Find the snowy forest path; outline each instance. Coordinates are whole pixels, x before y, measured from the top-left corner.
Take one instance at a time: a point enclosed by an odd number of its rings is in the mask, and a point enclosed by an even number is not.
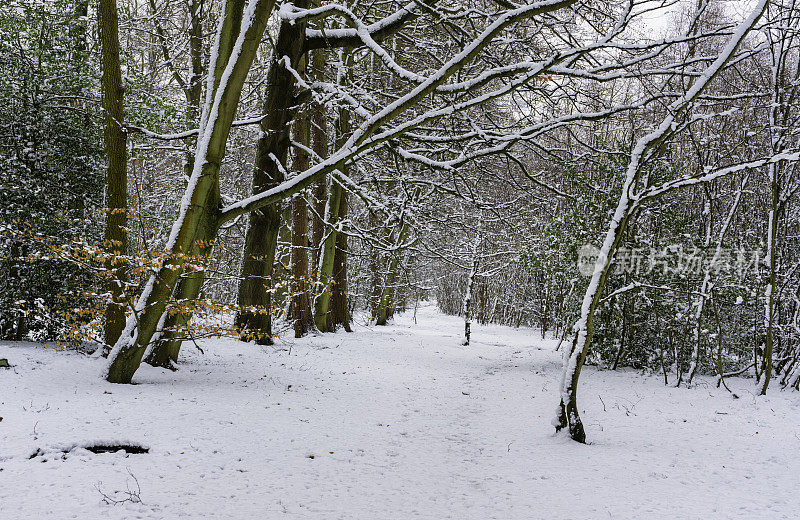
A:
[[[790,519],[799,508],[800,396],[774,390],[765,399],[753,396],[751,380],[732,378],[730,383],[742,398],[735,400],[702,375],[693,389],[665,387],[660,376],[587,367],[582,403],[593,444],[582,446],[554,433],[550,422],[556,403],[561,356],[538,330],[474,324],[471,346],[461,346],[462,320],[422,306],[415,322],[410,311],[383,328],[355,324],[356,332],[318,335],[262,347],[227,339],[202,340],[205,356],[190,347],[184,348],[177,373],[148,367],[137,372],[133,385],[112,385],[97,377],[103,361],[34,344],[0,343],[0,356],[16,366],[0,374],[0,517],[6,520],[29,518],[208,518],[401,519],[748,518]],[[92,453],[80,447],[99,442],[141,444],[150,448],[148,454]],[[129,486],[140,487],[141,503],[105,504],[99,491],[124,498]]]

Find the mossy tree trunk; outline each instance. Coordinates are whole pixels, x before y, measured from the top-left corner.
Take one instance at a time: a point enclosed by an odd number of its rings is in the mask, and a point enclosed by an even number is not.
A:
[[[127,135],[124,126],[124,87],[122,83],[118,30],[118,14],[116,0],[100,0],[98,7],[98,19],[102,66],[101,86],[105,119],[104,134],[107,161],[106,188],[106,224],[104,240],[104,246],[106,257],[106,268],[111,274],[108,289],[111,297],[106,309],[104,333],[106,344],[111,345],[116,343],[125,326],[124,286],[126,279],[126,263],[123,256],[127,251]]]
[[[313,195],[312,242],[312,264],[315,268],[319,265],[320,252],[325,229],[325,225],[323,220],[327,197],[327,184],[326,179],[322,178],[315,183],[312,191]],[[326,111],[324,105],[313,101],[311,108],[311,133],[313,144],[313,150],[319,158],[324,159],[328,157],[328,136]],[[312,53],[311,66],[310,72],[317,81],[325,81],[324,71],[325,67],[325,50],[316,48]],[[315,280],[318,274],[314,272]]]
[[[309,273],[308,211],[306,199],[302,194],[295,194],[292,199],[292,247],[291,251],[292,271],[292,286],[291,309],[295,337],[301,337],[314,328],[313,316],[311,311]],[[310,138],[308,114],[303,112],[297,116],[294,123],[294,135],[296,141],[307,146]],[[304,150],[297,148],[295,152],[293,168],[298,172],[305,171],[309,165],[309,156]]]
[[[261,129],[253,175],[253,194],[261,193],[277,186],[284,180],[283,169],[287,159],[290,142],[290,124],[296,113],[298,100],[293,75],[280,61],[288,56],[292,67],[302,73],[304,68],[303,48],[305,23],[282,22],[268,71]],[[281,222],[279,204],[272,204],[251,213],[247,232],[238,297],[239,310],[236,319],[236,324],[244,341],[253,338],[260,344],[272,344],[271,315],[271,276],[275,259],[278,235]],[[300,0],[294,4],[300,8],[307,7],[308,1]]]
[[[316,283],[317,287],[314,302],[314,322],[318,330],[323,332],[328,331],[328,313],[332,287],[334,283],[333,274],[335,255],[339,209],[343,188],[337,181],[332,180],[329,190],[325,213],[325,219],[328,225],[327,232],[323,241],[321,254],[317,274],[318,278]]]
[[[162,333],[154,343],[145,361],[150,365],[173,369],[178,359],[181,345],[192,317],[192,303],[200,296],[205,280],[205,272],[201,270],[192,270],[183,275],[179,280],[172,299],[181,308],[171,310],[165,320]],[[202,78],[205,71],[203,65],[203,5],[202,0],[189,0],[187,6],[190,24],[189,31],[189,40],[191,71],[189,81],[184,90],[187,102],[187,121],[198,125],[200,114],[200,106],[202,102]],[[210,222],[206,220],[200,227],[192,256],[194,265],[204,265],[212,250],[213,242],[217,229],[217,222]],[[196,138],[192,137],[186,140],[186,151],[184,159],[184,174],[188,179],[191,175],[194,165],[194,148],[196,144]]]
[[[193,314],[193,302],[199,298],[205,279],[205,270],[188,270],[178,281],[172,300],[175,307],[169,310],[163,325],[161,334],[152,343],[152,347],[145,358],[145,362],[153,366],[174,369],[177,361],[182,343],[188,331],[188,327]],[[203,264],[211,253],[214,237],[217,231],[217,222],[205,218],[196,237],[191,262],[195,264]]]
[[[330,304],[330,312],[328,313],[327,330],[334,331],[341,325],[347,332],[351,332],[347,292],[348,288],[347,281],[347,254],[348,246],[346,233],[337,233],[333,272],[333,283]],[[347,194],[344,190],[340,198],[339,211],[339,222],[347,219],[348,205],[348,199]]]
[[[344,197],[344,187],[334,178],[330,184],[324,215],[326,229],[321,241],[318,263],[316,267],[316,287],[314,303],[314,322],[318,330],[332,332],[338,323],[348,322],[347,328],[349,328],[349,320],[339,321],[343,316],[341,312],[335,317],[330,316],[332,295],[337,289],[337,279],[334,275],[337,254],[338,230],[342,209],[341,202]],[[336,148],[340,147],[346,142],[350,132],[350,114],[346,108],[339,108],[336,120]],[[347,48],[341,51],[342,62],[349,65],[352,61],[351,54]],[[347,261],[342,250],[339,260],[343,264]],[[346,215],[346,202],[343,210]],[[348,173],[345,168],[342,173]]]
[[[225,7],[225,14],[217,35],[216,55],[211,60],[215,65],[213,83],[207,90],[207,103],[203,110],[193,172],[182,201],[179,216],[172,229],[160,267],[150,277],[109,357],[105,376],[108,381],[116,383],[129,383],[140,364],[146,350],[166,319],[167,304],[185,264],[194,249],[197,235],[204,222],[217,222],[220,214],[220,203],[218,175],[227,140],[245,80],[264,32],[269,15],[274,7],[274,0],[256,0],[249,6],[251,10],[242,25],[245,0],[229,0]]]
[[[409,229],[407,223],[400,223],[396,240],[393,241],[394,246],[390,254],[388,270],[381,289],[376,316],[376,325],[386,325],[388,321],[393,315],[393,300],[395,289],[395,282],[397,277],[397,273],[402,252],[401,248]]]
[[[332,231],[336,233],[333,257],[333,266],[330,291],[329,309],[326,322],[326,331],[334,332],[340,324],[347,332],[351,332],[347,295],[347,236],[344,232]],[[342,107],[339,111],[335,126],[336,134],[336,147],[342,146],[349,136],[351,130],[350,125],[349,112]],[[340,188],[337,221],[341,223],[347,219],[348,209],[347,191]],[[343,173],[348,174],[349,170],[345,168]]]

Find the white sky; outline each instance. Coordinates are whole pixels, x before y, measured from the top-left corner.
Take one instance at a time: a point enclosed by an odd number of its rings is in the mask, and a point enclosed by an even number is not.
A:
[[[640,23],[653,39],[658,39],[666,36],[677,15],[681,9],[687,8],[693,8],[696,4],[698,0],[679,0],[670,6],[642,15]],[[736,21],[741,20],[749,11],[755,3],[755,0],[717,0],[717,3],[724,5],[726,12]]]

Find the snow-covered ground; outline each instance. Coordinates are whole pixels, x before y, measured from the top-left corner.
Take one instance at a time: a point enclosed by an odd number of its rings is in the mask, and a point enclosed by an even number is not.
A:
[[[471,519],[650,519],[796,519],[800,514],[800,394],[773,390],[767,398],[753,397],[748,380],[729,381],[742,397],[738,401],[706,379],[692,389],[665,387],[660,377],[585,368],[580,397],[590,445],[579,445],[553,432],[550,422],[555,406],[560,357],[536,330],[474,325],[472,346],[460,346],[461,321],[424,307],[415,326],[410,315],[400,317],[394,325],[281,342],[272,348],[226,340],[203,341],[204,355],[187,345],[181,370],[175,373],[143,366],[130,386],[108,384],[97,376],[104,361],[29,344],[0,344],[0,358],[7,357],[14,368],[0,372],[0,519],[134,518]],[[147,454],[92,453],[79,447],[112,441],[149,446]],[[103,494],[123,503],[108,504]]]

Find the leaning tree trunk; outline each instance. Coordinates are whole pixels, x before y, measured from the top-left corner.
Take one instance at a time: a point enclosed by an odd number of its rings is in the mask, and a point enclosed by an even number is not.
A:
[[[220,209],[218,174],[226,143],[246,77],[265,29],[269,14],[274,6],[274,0],[250,0],[245,14],[245,0],[228,0],[216,39],[210,63],[215,63],[215,73],[209,79],[192,174],[182,200],[179,215],[172,228],[160,266],[148,279],[119,339],[110,353],[105,376],[108,381],[116,383],[129,383],[138,367],[146,350],[166,319],[167,304],[189,255],[193,250],[198,232],[205,222],[217,222]]]
[[[145,362],[153,366],[174,369],[193,312],[192,303],[199,297],[205,282],[205,272],[201,269],[192,269],[179,278],[172,296],[173,304],[168,311],[160,332],[147,348],[144,355]],[[189,83],[184,90],[187,104],[186,119],[200,124],[200,105],[202,101],[202,77],[204,73],[202,58],[203,51],[202,30],[202,2],[198,0],[190,0],[188,5],[190,24],[189,52],[192,69]],[[192,264],[201,266],[206,263],[213,247],[213,241],[220,223],[207,212],[198,228],[190,260]],[[186,155],[184,159],[184,172],[187,178],[191,176],[194,167],[196,139],[190,136],[186,141]],[[221,55],[229,53],[234,42],[229,39],[220,43],[221,47],[216,66],[218,70],[225,65]],[[233,17],[240,16],[235,12]]]
[[[110,274],[109,286],[110,300],[106,308],[105,325],[105,340],[108,345],[116,344],[125,326],[124,284],[126,279],[126,263],[123,256],[127,251],[127,157],[126,144],[127,136],[124,126],[124,89],[121,76],[118,30],[118,16],[116,0],[100,0],[98,8],[98,19],[101,48],[102,69],[101,86],[105,119],[104,136],[107,160],[106,192],[107,206],[107,217],[104,241],[104,246],[106,257],[106,268]]]
[[[275,49],[272,56],[266,82],[266,94],[263,110],[265,116],[261,123],[261,136],[258,142],[256,161],[253,176],[253,194],[261,193],[277,186],[284,180],[282,171],[287,159],[290,142],[290,124],[296,113],[297,100],[294,76],[281,62],[286,56],[290,60],[292,67],[302,73],[304,68],[303,45],[305,30],[305,23],[283,22],[280,27]],[[273,204],[251,214],[246,239],[238,297],[239,308],[236,318],[236,326],[244,340],[255,338],[259,344],[272,344],[270,278],[274,264],[280,221],[280,208]],[[309,4],[301,0],[294,5],[301,8]]]
[[[178,358],[184,335],[193,314],[192,303],[199,297],[205,281],[205,272],[201,269],[188,272],[180,278],[172,298],[179,308],[170,310],[163,327],[163,331],[157,340],[153,342],[149,353],[145,354],[145,362],[153,366],[174,369]],[[202,0],[189,0],[187,7],[190,21],[189,40],[191,71],[189,82],[184,90],[187,101],[187,120],[198,125],[200,114],[200,106],[202,102],[202,77],[204,73],[203,61],[202,20]],[[203,266],[212,250],[212,243],[219,223],[205,221],[200,227],[192,256],[194,265]],[[184,160],[184,171],[186,178],[190,177],[194,166],[194,150],[197,138],[191,137],[186,139],[186,150]]]
[[[584,363],[593,332],[593,318],[600,301],[612,263],[612,258],[622,239],[631,214],[631,201],[628,195],[635,185],[639,177],[638,165],[632,165],[622,191],[622,195],[610,224],[603,246],[596,260],[591,280],[583,299],[580,318],[574,328],[575,334],[571,350],[565,350],[564,372],[562,376],[559,415],[555,424],[557,431],[568,426],[570,437],[579,442],[585,442],[585,432],[578,412],[577,401],[577,386],[581,369]],[[644,145],[638,153],[644,153]]]
[[[593,316],[599,304],[614,254],[620,242],[635,205],[633,201],[641,170],[646,161],[645,153],[650,149],[657,149],[664,141],[673,127],[677,117],[684,113],[691,104],[732,57],[744,37],[758,20],[766,7],[766,0],[761,0],[749,17],[735,30],[734,35],[715,61],[707,68],[688,92],[668,107],[668,114],[657,128],[637,141],[631,153],[618,205],[612,218],[601,249],[596,260],[591,280],[583,299],[580,317],[574,328],[575,336],[571,349],[565,357],[562,379],[559,412],[554,422],[557,431],[568,427],[571,438],[579,442],[585,442],[585,431],[577,408],[577,387],[581,369],[584,363],[591,341],[593,326]]]
[[[205,271],[201,269],[193,269],[188,271],[179,279],[172,298],[173,302],[164,321],[161,334],[152,341],[144,356],[145,362],[153,366],[174,369],[179,355],[180,349],[193,314],[193,304],[200,295],[205,279]],[[201,224],[198,230],[190,262],[196,265],[204,265],[210,255],[213,245],[212,238],[216,235],[218,222],[207,218]]]

